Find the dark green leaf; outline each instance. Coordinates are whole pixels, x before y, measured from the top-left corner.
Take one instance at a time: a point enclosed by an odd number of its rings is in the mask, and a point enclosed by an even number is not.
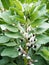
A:
[[[7,9],[9,9],[10,5],[10,4],[9,0],[1,0],[2,3],[4,8]]]

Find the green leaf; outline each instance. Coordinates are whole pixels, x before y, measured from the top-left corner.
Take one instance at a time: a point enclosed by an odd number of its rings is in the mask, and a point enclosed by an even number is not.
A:
[[[36,44],[45,44],[49,42],[49,36],[42,34],[36,36],[37,40]]]
[[[9,62],[9,58],[7,57],[3,57],[0,61],[0,65],[4,65],[8,63]]]
[[[30,19],[34,21],[35,20],[39,17],[38,12],[39,11],[37,11],[33,12],[30,16]]]
[[[22,17],[24,17],[24,15],[23,11],[18,10],[17,8],[11,7],[10,9],[11,11],[15,11],[16,13]]]
[[[6,11],[7,12],[0,13],[0,19],[1,17],[4,21],[5,22],[8,24],[15,24],[15,21],[12,20],[10,16],[11,16],[10,12]]]
[[[10,4],[9,0],[1,0],[2,3],[4,8],[7,9],[9,9],[10,5]]]
[[[35,34],[40,34],[44,33],[47,29],[48,28],[44,28],[40,27],[35,29]]]
[[[1,0],[0,1],[0,8],[4,8],[3,7]]]
[[[46,61],[39,55],[40,56],[36,55],[34,57],[35,61],[36,60],[38,61],[33,63],[35,65],[47,65]]]
[[[0,19],[0,24],[5,24],[4,20]]]
[[[49,29],[49,23],[44,22],[42,25],[35,29],[35,32],[38,34],[43,33]]]
[[[43,28],[36,28],[35,30],[36,34],[40,34],[45,32],[47,30]]]
[[[9,47],[12,46],[10,47],[15,46],[17,45],[16,42],[9,42],[7,43],[1,44]]]
[[[8,65],[18,65],[16,63],[12,62],[10,63],[6,64]]]
[[[25,32],[25,30],[23,26],[22,27],[20,23],[18,23],[17,26],[20,31]]]
[[[1,37],[0,35],[0,43],[5,43],[9,41],[11,39],[6,36],[2,35]]]
[[[12,32],[18,32],[18,28],[11,25],[2,25],[6,27],[6,29],[7,29]]]
[[[49,28],[49,23],[44,22],[40,27],[47,29]]]
[[[15,33],[11,32],[5,32],[5,35],[11,38],[22,38],[23,36],[18,32]]]
[[[49,51],[46,47],[42,47],[44,48],[41,48],[39,53],[45,60],[49,61]]]
[[[15,58],[19,56],[19,54],[17,50],[13,48],[7,48],[3,50],[1,54],[1,56],[7,56],[13,58]]]
[[[32,27],[36,27],[41,25],[41,24],[47,20],[48,19],[42,18],[40,19],[36,19],[35,21],[31,22]]]
[[[21,56],[17,57],[18,58],[14,61],[18,64],[16,65],[26,65],[26,64],[23,57]],[[21,59],[21,60],[20,61],[20,59]],[[18,62],[18,60],[19,60],[19,61]]]
[[[35,54],[33,49],[32,49],[30,49],[29,52],[29,54],[32,59],[33,60],[34,60],[33,64],[36,65],[47,65],[46,61],[45,60],[42,56],[38,55],[36,53]],[[35,61],[36,61],[36,62],[35,63]]]
[[[48,30],[49,28],[49,23],[44,22],[43,24],[36,28],[35,27],[35,32],[33,33],[37,34],[41,34]]]
[[[39,16],[41,16],[45,15],[47,11],[46,8],[46,4],[41,4],[38,9],[39,11]]]
[[[45,33],[45,34],[49,36],[49,28]]]
[[[22,5],[20,1],[18,0],[10,0],[10,2],[11,6],[15,6],[17,9],[22,10]]]
[[[40,18],[40,17],[45,15],[47,11],[46,9],[46,5],[45,4],[41,4],[41,5],[35,7],[34,11],[30,14],[30,19],[34,21],[35,20],[39,18]]]
[[[16,18],[15,19],[21,23],[24,23],[22,24],[26,23],[26,20],[25,19],[20,17],[21,16],[16,16]]]

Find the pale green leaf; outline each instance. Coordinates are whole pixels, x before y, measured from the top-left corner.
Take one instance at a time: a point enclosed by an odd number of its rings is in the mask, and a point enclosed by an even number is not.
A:
[[[7,48],[3,50],[1,54],[1,56],[7,56],[13,58],[19,57],[17,56],[19,55],[17,50],[13,48]]]
[[[11,16],[10,13],[11,12],[5,11],[7,12],[0,13],[0,19],[1,17],[4,21],[5,22],[8,24],[15,24],[15,20],[14,22],[11,17],[9,16]]]
[[[5,32],[5,35],[11,38],[22,38],[22,35],[18,32],[15,33],[11,32]]]
[[[40,54],[45,60],[49,61],[49,51],[46,47],[42,47],[44,48],[41,48],[40,52],[36,54]]]
[[[42,18],[40,19],[36,19],[35,21],[31,22],[32,27],[37,27],[41,25],[42,23],[43,25],[43,21],[44,22],[48,19]]]
[[[18,28],[10,25],[2,25],[6,27],[6,29],[7,29],[12,32],[18,32]]]
[[[15,46],[17,45],[16,42],[9,42],[7,43],[1,44],[9,47],[12,46],[10,47]]]
[[[6,36],[2,35],[1,37],[0,35],[0,43],[4,43],[9,41],[11,39]]]
[[[49,37],[47,35],[41,34],[36,36],[37,40],[36,44],[45,44],[49,42]]]

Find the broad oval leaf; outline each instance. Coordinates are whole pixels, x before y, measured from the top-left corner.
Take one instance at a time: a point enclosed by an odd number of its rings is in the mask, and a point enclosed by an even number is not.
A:
[[[48,19],[44,18],[41,18],[39,19],[34,20],[36,21],[31,22],[32,27],[36,27],[42,25],[43,23],[44,22]]]
[[[45,44],[49,42],[49,36],[42,34],[40,34],[36,36],[37,40],[36,44],[40,44],[38,45],[42,44]]]
[[[49,51],[46,47],[42,47],[44,48],[41,48],[39,53],[36,54],[40,54],[45,60],[49,61]]]
[[[0,63],[1,65],[5,65],[6,64],[10,61],[8,57],[2,57],[4,58],[0,59]]]
[[[6,27],[6,29],[7,29],[12,32],[18,32],[18,28],[11,25],[2,25]]]
[[[9,47],[11,46],[12,47],[17,45],[16,42],[10,42],[2,44]]]
[[[18,32],[15,33],[11,32],[5,32],[5,34],[7,37],[14,38],[22,38],[23,36]]]
[[[43,24],[36,28],[35,29],[35,34],[41,34],[48,30],[49,28],[49,23],[44,22]]]
[[[35,29],[35,34],[41,34],[43,33],[48,29],[46,28],[39,27]]]
[[[0,13],[0,18],[2,18],[3,19],[5,23],[10,24],[15,24],[15,20],[14,22],[11,17],[9,16],[11,16],[10,12],[6,11],[2,13]],[[13,18],[14,18],[14,17],[13,16]]]
[[[5,43],[9,41],[11,39],[9,37],[2,35],[4,36],[0,36],[0,43]]]
[[[13,58],[15,58],[19,56],[19,53],[16,49],[12,48],[6,48],[2,51],[1,56],[7,56]]]

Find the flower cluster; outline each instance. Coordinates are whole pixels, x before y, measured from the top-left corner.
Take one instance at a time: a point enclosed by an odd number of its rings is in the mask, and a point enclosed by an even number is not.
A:
[[[25,31],[20,30],[20,34],[21,32],[22,34],[26,40],[26,49],[29,50],[31,48],[35,47],[35,40],[36,42],[35,38],[35,34],[31,33],[29,33],[32,29],[32,27],[30,26],[28,26]],[[20,44],[18,51],[19,51],[19,55],[23,55],[23,57],[25,57],[29,60],[28,65],[34,65],[32,63],[34,62],[28,54],[22,47]],[[21,28],[22,30],[22,27]]]

